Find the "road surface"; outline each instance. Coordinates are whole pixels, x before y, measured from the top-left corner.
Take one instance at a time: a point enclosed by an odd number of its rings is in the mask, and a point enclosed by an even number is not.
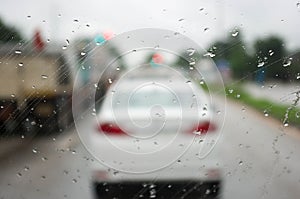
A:
[[[222,135],[214,150],[218,150],[220,161],[220,166],[223,170],[224,186],[222,192],[222,198],[228,199],[231,198],[281,198],[296,199],[300,198],[300,131],[291,127],[283,127],[281,123],[253,110],[236,103],[228,102],[226,112],[219,114],[226,114],[225,124],[222,130]],[[55,135],[47,137],[40,137],[35,139],[11,153],[1,157],[0,166],[1,170],[0,191],[0,199],[11,198],[17,199],[26,198],[31,199],[70,198],[79,199],[83,198],[87,199],[93,197],[92,188],[90,183],[91,179],[89,165],[95,161],[85,149],[79,139],[74,128],[65,132],[61,135]]]

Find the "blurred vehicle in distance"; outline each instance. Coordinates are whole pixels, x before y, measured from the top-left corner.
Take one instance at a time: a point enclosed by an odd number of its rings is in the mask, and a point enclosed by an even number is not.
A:
[[[65,54],[56,49],[49,47],[41,51],[35,51],[30,45],[26,44],[5,43],[0,45],[0,101],[1,107],[0,112],[1,128],[1,132],[7,135],[14,132],[22,133],[26,134],[35,133],[39,131],[50,132],[62,130],[68,126],[72,121],[71,101],[73,80],[68,61]]]
[[[200,87],[181,75],[173,69],[167,69],[163,67],[153,67],[146,65],[124,75],[120,79],[111,85],[97,116],[97,126],[90,136],[92,152],[103,163],[95,162],[92,168],[93,186],[97,198],[169,198],[219,198],[222,182],[222,175],[219,166],[219,159],[212,155],[200,159],[201,149],[210,146],[202,146],[203,140],[208,138],[215,134],[218,126],[213,119],[213,113],[206,94]]]

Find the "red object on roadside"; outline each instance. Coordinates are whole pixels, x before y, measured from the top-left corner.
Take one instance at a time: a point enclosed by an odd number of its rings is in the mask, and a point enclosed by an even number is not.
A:
[[[34,36],[34,42],[33,40],[34,47],[36,50],[41,51],[44,49],[45,45],[44,41],[42,39],[41,34],[39,30],[36,30]]]

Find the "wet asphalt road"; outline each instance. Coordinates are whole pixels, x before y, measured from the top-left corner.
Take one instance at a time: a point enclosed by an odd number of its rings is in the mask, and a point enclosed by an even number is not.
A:
[[[217,150],[220,158],[220,166],[223,171],[224,186],[222,192],[222,198],[228,199],[231,198],[296,198],[300,198],[300,131],[291,127],[283,127],[281,123],[271,118],[267,117],[240,104],[234,104],[230,101],[227,105],[227,112],[222,114],[226,114],[225,124],[222,130],[222,134],[217,146],[214,150]],[[25,198],[36,199],[41,198],[45,199],[50,198],[93,198],[90,166],[94,159],[85,149],[79,139],[74,128],[72,128],[60,135],[55,135],[37,138],[28,142],[24,139],[27,143],[6,155],[1,157],[0,166],[0,198]]]

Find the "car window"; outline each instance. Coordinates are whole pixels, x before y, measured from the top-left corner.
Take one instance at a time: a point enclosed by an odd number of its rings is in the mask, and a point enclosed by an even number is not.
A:
[[[299,30],[300,0],[272,1],[205,0],[145,1],[132,0],[120,1],[104,1],[88,0],[84,1],[32,0],[23,1],[2,0],[0,9],[0,198],[50,198],[126,199],[133,198],[212,198],[220,199],[239,198],[300,199],[300,105],[300,50]]]

